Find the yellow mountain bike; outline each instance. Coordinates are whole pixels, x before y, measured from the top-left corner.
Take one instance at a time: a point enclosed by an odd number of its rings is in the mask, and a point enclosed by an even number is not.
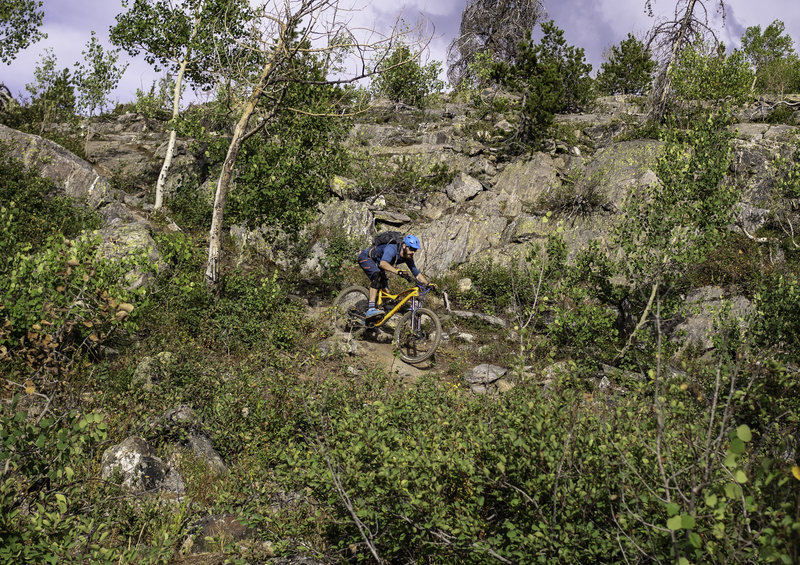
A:
[[[415,285],[394,295],[380,290],[378,294],[377,305],[389,309],[383,317],[366,320],[365,314],[368,304],[369,293],[367,288],[357,285],[348,287],[341,291],[334,301],[332,311],[333,326],[340,331],[350,331],[356,338],[368,330],[391,332],[387,323],[397,312],[405,312],[394,330],[393,346],[399,351],[400,359],[407,363],[414,364],[420,363],[433,356],[442,339],[442,331],[440,319],[434,311],[423,307],[426,295],[436,286],[421,284],[407,274],[406,279]]]

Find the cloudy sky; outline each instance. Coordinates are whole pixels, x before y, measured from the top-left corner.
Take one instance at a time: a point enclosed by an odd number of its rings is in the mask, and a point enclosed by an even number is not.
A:
[[[45,49],[51,47],[58,59],[59,68],[70,67],[80,61],[91,31],[95,31],[101,41],[107,44],[108,30],[115,22],[115,16],[124,11],[121,0],[44,0],[44,31],[49,37],[20,53],[10,65],[0,64],[0,81],[8,86],[15,98],[25,98],[25,85],[33,81],[33,70]],[[544,0],[548,14],[563,31],[569,43],[585,49],[587,61],[597,70],[602,62],[604,51],[624,38],[630,32],[642,37],[655,21],[674,14],[676,0],[652,0],[656,17],[652,18],[645,14],[645,0]],[[354,25],[378,29],[389,29],[399,17],[413,23],[423,16],[431,23],[434,35],[430,45],[429,59],[445,62],[447,45],[458,32],[460,16],[467,0],[372,0],[359,0],[361,9],[352,16]],[[800,51],[800,3],[795,0],[731,0],[726,3],[726,18],[724,25],[716,12],[717,0],[706,0],[710,18],[720,37],[729,46],[736,47],[746,27],[758,24],[764,28],[777,18],[785,23],[787,33],[795,39],[795,49]],[[137,87],[146,90],[159,77],[141,60],[131,60],[128,70],[113,97],[120,102],[133,101]],[[124,52],[120,58],[129,60]]]

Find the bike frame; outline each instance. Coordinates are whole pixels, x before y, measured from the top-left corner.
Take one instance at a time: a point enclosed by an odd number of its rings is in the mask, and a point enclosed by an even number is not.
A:
[[[409,302],[411,302],[410,308],[413,312],[422,307],[425,297],[430,290],[430,288],[418,284],[414,287],[406,289],[397,294],[391,294],[380,288],[376,304],[380,306],[385,299],[392,300],[400,300],[390,311],[386,313],[382,319],[374,324],[373,327],[380,327]],[[412,318],[412,330],[417,331],[414,326],[416,322],[415,318]]]

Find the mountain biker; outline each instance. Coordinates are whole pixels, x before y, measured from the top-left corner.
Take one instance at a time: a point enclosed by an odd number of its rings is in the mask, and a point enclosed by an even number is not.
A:
[[[389,242],[384,244],[371,246],[362,251],[358,257],[358,262],[370,281],[368,308],[366,312],[366,318],[372,318],[384,315],[384,311],[376,307],[376,302],[379,289],[388,290],[388,280],[386,272],[401,275],[406,271],[397,269],[395,265],[399,263],[404,263],[418,282],[426,285],[430,284],[428,280],[417,268],[413,259],[414,254],[420,249],[419,239],[413,235],[407,235],[398,243]]]

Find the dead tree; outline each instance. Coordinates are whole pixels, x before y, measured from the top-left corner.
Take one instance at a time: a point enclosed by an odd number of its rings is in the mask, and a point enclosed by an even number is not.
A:
[[[661,123],[668,108],[672,93],[671,74],[681,52],[689,45],[699,39],[711,39],[716,46],[718,39],[709,24],[708,10],[706,6],[709,0],[677,0],[673,19],[656,22],[650,33],[646,43],[649,50],[655,53],[661,64],[651,91],[648,118]],[[723,0],[713,0],[724,21],[725,15],[725,6]],[[646,0],[645,8],[649,16],[653,16],[653,0]]]
[[[448,78],[454,86],[460,85],[463,81],[472,79],[469,68],[479,53],[490,52],[494,61],[513,63],[517,58],[520,42],[524,41],[535,26],[545,15],[545,10],[540,0],[469,0],[462,14],[460,33],[450,44],[448,50]]]

